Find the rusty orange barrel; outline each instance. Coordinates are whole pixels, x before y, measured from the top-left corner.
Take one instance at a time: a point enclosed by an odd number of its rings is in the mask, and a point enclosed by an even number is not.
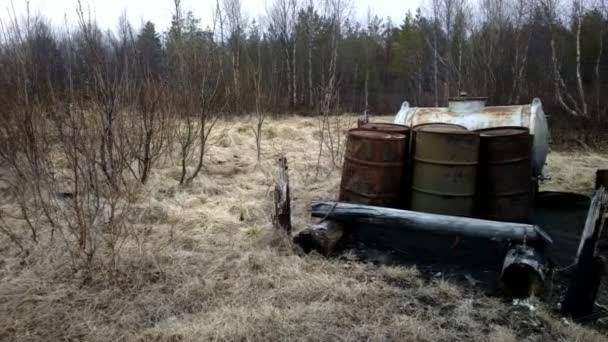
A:
[[[492,220],[516,222],[528,222],[531,217],[533,200],[532,189],[532,138],[527,127],[498,127],[478,130],[481,138],[480,151],[480,161],[478,190],[479,208],[481,216]]]
[[[387,123],[368,123],[361,126],[362,129],[375,130],[383,132],[392,133],[398,133],[408,135],[410,131],[408,126],[401,125],[397,124]]]
[[[411,204],[411,209],[417,211],[458,216],[472,216],[474,209],[474,201],[479,148],[479,134],[468,131],[464,128],[446,124],[442,125],[432,124],[416,128],[413,166]]]
[[[598,189],[602,186],[606,189],[608,190],[608,169],[598,169],[596,173],[596,187],[594,188]]]
[[[340,201],[361,204],[390,207],[398,207],[405,164],[407,156],[407,136],[399,133],[390,133],[365,129],[351,129],[348,134],[348,138],[340,188]]]
[[[405,162],[401,184],[401,193],[398,208],[409,209],[409,203],[411,184],[411,166],[409,158],[411,148],[411,138],[410,129],[408,126],[390,123],[383,123],[376,122],[372,123],[368,123],[360,127],[363,129],[386,132],[387,133],[398,133],[406,135],[407,143],[410,147],[408,147]]]

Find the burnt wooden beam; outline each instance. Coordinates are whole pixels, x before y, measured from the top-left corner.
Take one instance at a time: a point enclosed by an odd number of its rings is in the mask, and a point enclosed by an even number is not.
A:
[[[345,236],[343,227],[334,222],[329,221],[325,221],[320,223],[312,225],[308,227],[296,235],[293,240],[295,244],[299,245],[307,253],[308,253],[314,250],[326,256],[332,253],[337,245],[343,238]]]
[[[602,185],[596,192],[591,202],[586,222],[581,238],[577,255],[575,261],[576,268],[565,295],[562,305],[562,313],[571,316],[576,319],[583,320],[587,317],[591,317],[595,308],[595,302],[600,285],[602,276],[604,271],[605,261],[602,257],[597,255],[597,245],[606,221],[606,214],[608,210],[608,195]]]
[[[313,201],[310,210],[313,217],[321,217],[346,225],[375,225],[380,229],[385,226],[406,231],[413,230],[432,234],[461,236],[487,239],[495,241],[538,242],[545,245],[553,243],[551,237],[535,225],[484,220],[462,217],[449,216],[363,205],[326,201]]]
[[[501,274],[501,281],[507,294],[512,297],[517,298],[527,298],[533,295],[540,295],[543,289],[545,280],[545,259],[542,251],[526,245],[517,245],[510,249],[507,253],[505,257]]]
[[[287,160],[285,156],[281,156],[277,161],[277,168],[275,178],[275,186],[273,195],[274,203],[274,207],[273,224],[275,228],[285,231],[289,234],[292,228],[291,221],[290,191]]]

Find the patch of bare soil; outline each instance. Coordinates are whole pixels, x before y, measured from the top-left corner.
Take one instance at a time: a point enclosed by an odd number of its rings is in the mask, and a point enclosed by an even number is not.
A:
[[[349,253],[329,260],[317,255],[301,255],[293,250],[289,240],[273,232],[270,219],[274,161],[278,153],[285,153],[289,162],[293,202],[294,225],[299,228],[311,221],[306,209],[311,199],[336,199],[341,171],[324,155],[318,165],[319,136],[317,118],[294,117],[268,121],[264,129],[263,160],[256,162],[255,144],[250,121],[227,121],[220,124],[208,155],[206,172],[189,187],[178,187],[179,167],[169,159],[153,172],[151,180],[142,193],[134,221],[147,230],[145,247],[127,246],[121,264],[122,273],[113,275],[100,274],[85,282],[81,275],[72,271],[64,253],[45,241],[23,256],[6,240],[0,241],[0,340],[8,341],[363,341],[607,341],[606,337],[594,327],[581,326],[564,320],[552,313],[552,309],[534,300],[535,310],[515,306],[499,298],[487,296],[475,287],[461,285],[444,276],[424,277],[417,268],[359,262]],[[550,189],[589,191],[592,180],[592,169],[606,163],[608,157],[595,154],[575,154],[553,153],[548,167],[554,179],[545,186]],[[343,129],[353,126],[356,118],[343,119]]]

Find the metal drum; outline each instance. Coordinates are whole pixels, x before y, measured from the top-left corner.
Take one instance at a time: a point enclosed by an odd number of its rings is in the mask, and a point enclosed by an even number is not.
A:
[[[387,133],[398,133],[406,135],[406,139],[408,147],[406,149],[406,155],[401,184],[401,188],[399,204],[396,208],[409,209],[409,203],[411,184],[411,166],[409,158],[412,143],[411,139],[410,128],[407,126],[398,124],[373,122],[374,123],[368,123],[360,127],[363,129],[386,132]]]
[[[479,206],[481,216],[492,220],[516,222],[528,222],[531,216],[533,203],[532,192],[532,138],[527,127],[497,127],[478,131],[481,137],[480,152],[480,163],[478,183]]]
[[[410,107],[407,101],[403,103],[398,115],[394,118],[394,123],[407,125],[414,127],[419,124],[441,122],[462,125],[471,130],[511,126],[526,127],[530,129],[530,133],[533,137],[533,151],[532,156],[534,176],[538,177],[542,175],[549,150],[550,134],[546,116],[543,110],[541,100],[536,98],[528,105],[503,106],[489,107],[485,105],[485,97],[468,97],[465,93],[460,96],[448,99],[448,107]]]
[[[403,125],[388,123],[368,123],[361,126],[362,129],[375,130],[388,133],[398,133],[408,135],[409,133],[409,127]]]
[[[389,133],[364,129],[350,129],[348,136],[340,190],[340,201],[361,204],[389,207],[398,207],[399,199],[407,154],[407,135],[396,133]]]
[[[413,175],[411,201],[411,209],[417,211],[458,216],[472,216],[474,209],[474,200],[479,148],[479,134],[467,131],[463,128],[455,127],[451,125],[442,125],[432,124],[416,128],[413,168]]]

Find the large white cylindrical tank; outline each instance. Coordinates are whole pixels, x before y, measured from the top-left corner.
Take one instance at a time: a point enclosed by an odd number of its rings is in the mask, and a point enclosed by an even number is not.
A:
[[[533,136],[533,167],[535,176],[541,177],[549,150],[549,129],[545,114],[540,99],[536,98],[528,105],[500,106],[485,107],[485,98],[475,97],[458,97],[450,99],[448,107],[409,107],[409,102],[404,102],[394,121],[395,123],[412,127],[420,124],[431,123],[448,123],[461,125],[473,130],[488,128],[510,126],[520,126],[529,128],[530,132]]]

